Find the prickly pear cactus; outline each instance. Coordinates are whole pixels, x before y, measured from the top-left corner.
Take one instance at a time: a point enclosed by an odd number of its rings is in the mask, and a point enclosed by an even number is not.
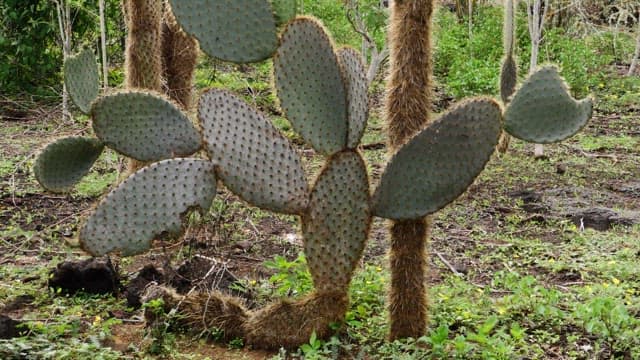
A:
[[[182,228],[182,215],[192,208],[209,209],[216,193],[216,181],[214,164],[208,161],[195,159],[170,159],[156,163],[133,174],[105,197],[84,224],[80,233],[81,244],[84,250],[96,256],[118,250],[125,256],[136,254],[149,249],[152,240],[159,235],[178,235]]]
[[[260,207],[281,213],[300,214],[306,209],[308,201],[308,186],[302,166],[301,158],[288,141],[271,123],[268,119],[236,96],[223,90],[210,90],[201,97],[199,105],[199,116],[207,149],[212,159],[218,166],[218,175],[228,187],[246,201]]]
[[[176,18],[186,32],[197,38],[203,51],[209,55],[223,60],[239,63],[254,62],[264,60],[272,56],[278,45],[276,23],[272,8],[268,1],[244,0],[169,0]]]
[[[296,131],[317,151],[329,155],[345,148],[348,134],[346,82],[342,75],[340,63],[332,42],[323,27],[318,21],[308,18],[298,18],[287,25],[281,37],[281,42],[274,59],[275,86],[282,110]],[[315,44],[310,47],[303,44]]]
[[[65,192],[69,190],[88,173],[95,162],[103,151],[104,146],[99,140],[81,137],[69,137],[60,139],[46,146],[37,158],[33,169],[37,181],[46,189],[52,192]]]
[[[309,211],[302,219],[302,230],[304,237],[304,251],[316,287],[320,292],[341,291],[348,287],[353,273],[363,251],[368,236],[371,217],[369,211],[369,182],[364,161],[358,153],[353,151],[344,151],[331,157],[318,177],[311,193]]]
[[[493,153],[501,131],[502,112],[500,105],[493,100],[480,98],[467,101],[457,106],[438,119],[430,126],[408,141],[391,159],[384,173],[373,197],[373,211],[375,215],[395,220],[417,219],[436,211],[453,201],[462,194],[484,168]]]
[[[93,53],[90,49],[85,49],[78,54],[70,57],[65,61],[63,71],[65,84],[73,101],[83,113],[89,113],[91,107],[91,103],[96,99],[99,94],[100,89],[98,67]]]
[[[505,130],[515,137],[528,141],[542,144],[558,142],[573,136],[583,128],[592,115],[593,107],[593,100],[589,97],[579,101],[572,98],[566,84],[559,74],[556,66],[546,66],[539,69],[530,76],[515,94],[505,113]]]
[[[102,153],[105,145],[99,140],[85,137],[68,137],[56,140],[45,147],[38,155],[33,169],[36,180],[46,190],[57,193],[68,192],[85,176],[89,173],[90,169]],[[92,51],[87,49],[74,56],[67,58],[64,64],[64,81],[74,103],[85,113],[89,113],[93,102],[98,97],[99,89],[98,66]]]
[[[201,148],[201,141],[199,133],[186,115],[174,104],[159,94],[136,91],[128,91],[105,96],[96,101],[91,111],[93,128],[97,136],[108,146],[128,157],[142,161],[156,161],[173,157],[191,155]]]
[[[79,235],[83,248],[96,256],[118,250],[128,256],[149,249],[154,238],[180,234],[183,214],[194,208],[208,209],[215,195],[218,181],[251,205],[300,216],[305,251],[316,292],[301,300],[283,300],[257,311],[245,310],[234,301],[215,294],[215,309],[193,306],[188,309],[206,309],[187,318],[203,318],[202,324],[212,324],[244,337],[250,345],[267,348],[294,347],[307,342],[312,333],[329,336],[332,322],[342,320],[348,307],[347,288],[366,244],[372,215],[398,220],[415,220],[440,209],[461,195],[483,169],[494,150],[506,116],[508,127],[512,132],[533,133],[532,138],[561,139],[574,130],[588,114],[586,107],[561,94],[567,89],[552,70],[531,78],[516,94],[505,115],[501,106],[493,99],[479,98],[464,101],[396,149],[372,197],[365,162],[357,149],[368,118],[367,89],[363,63],[353,49],[336,49],[323,27],[314,19],[303,16],[287,23],[278,41],[271,1],[198,0],[189,2],[170,0],[178,22],[201,41],[203,48],[214,56],[242,62],[262,60],[274,53],[274,82],[282,111],[308,144],[328,159],[310,190],[298,152],[266,117],[239,97],[223,90],[209,90],[200,98],[198,112],[201,133],[197,133],[187,116],[165,99],[153,93],[124,92],[93,101],[92,114],[96,132],[104,142],[122,152],[143,160],[163,160],[138,170],[104,198],[84,224]],[[540,118],[567,108],[575,110],[577,120],[561,126]],[[199,149],[202,141],[207,159],[178,159],[176,155],[187,155]],[[208,297],[189,295],[183,300],[190,305]],[[238,310],[232,321],[219,321],[229,315],[230,307]],[[543,93],[552,88],[553,100]]]

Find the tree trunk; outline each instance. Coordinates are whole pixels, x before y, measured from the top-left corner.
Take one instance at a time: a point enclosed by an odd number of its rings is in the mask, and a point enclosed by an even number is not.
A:
[[[636,45],[634,53],[629,70],[628,71],[627,76],[631,76],[635,73],[636,69],[640,56],[640,18],[639,16],[637,20],[638,26],[636,37]]]
[[[67,60],[71,53],[72,29],[70,4],[68,1],[60,0],[59,1],[55,1],[57,13],[60,36],[63,52],[63,61]],[[71,120],[71,115],[69,109],[69,95],[66,87],[66,83],[63,83],[62,104],[63,121]]]
[[[397,0],[392,3],[389,31],[390,63],[390,73],[387,84],[386,113],[390,151],[395,152],[404,142],[426,126],[430,120],[432,80],[431,39],[431,21],[435,0]],[[427,318],[426,265],[427,258],[426,245],[429,226],[429,219],[392,222],[390,230],[391,240],[390,259],[392,281],[389,298],[390,329],[389,340],[408,337],[417,338],[425,334]]]
[[[99,0],[99,13],[100,23],[101,45],[102,60],[103,84],[103,88],[106,89],[108,88],[108,62],[106,42],[106,36],[105,13],[105,4],[104,0]]]
[[[531,74],[536,70],[539,53],[539,47],[541,42],[545,19],[550,5],[550,0],[534,0],[532,4],[527,0],[527,11],[529,31],[531,40],[531,52],[529,73]],[[541,144],[534,144],[534,158],[544,158],[544,146]]]

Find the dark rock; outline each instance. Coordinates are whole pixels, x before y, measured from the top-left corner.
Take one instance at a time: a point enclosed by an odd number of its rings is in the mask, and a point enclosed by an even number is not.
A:
[[[567,169],[567,165],[563,163],[558,163],[556,166],[556,173],[562,175],[566,173]]]
[[[72,294],[81,291],[92,294],[117,294],[119,289],[120,283],[119,276],[110,259],[89,258],[81,261],[66,261],[60,264],[50,272],[48,286],[57,289],[61,289],[62,293]]]
[[[152,282],[163,283],[165,282],[165,277],[163,273],[154,266],[149,264],[139,271],[137,276],[128,283],[126,287],[126,292],[127,304],[129,307],[138,308],[142,305],[141,298],[148,284]]]
[[[8,303],[2,310],[2,312],[10,312],[22,309],[33,302],[35,299],[32,295],[24,294],[26,295],[22,295],[18,296]]]
[[[605,208],[590,208],[588,209],[580,209],[569,215],[574,224],[579,227],[590,228],[601,231],[609,230],[614,225],[632,226],[638,220],[636,219],[624,217],[611,209]]]
[[[636,181],[634,182],[620,183],[614,184],[610,186],[611,190],[625,194],[633,197],[640,198],[640,181]]]
[[[543,203],[543,194],[532,190],[522,190],[508,194],[512,197],[521,199],[523,203],[522,207],[525,212],[532,213],[547,213],[549,210],[549,206]]]
[[[0,315],[0,339],[9,339],[21,336],[20,335],[19,326],[21,323],[9,317],[4,315]]]
[[[205,290],[215,289],[224,290],[229,289],[230,285],[238,281],[237,277],[228,271],[224,263],[217,260],[208,258],[201,256],[197,256],[186,261],[178,267],[174,276],[171,278],[170,283],[176,290],[179,294],[185,294],[194,287],[199,287]]]

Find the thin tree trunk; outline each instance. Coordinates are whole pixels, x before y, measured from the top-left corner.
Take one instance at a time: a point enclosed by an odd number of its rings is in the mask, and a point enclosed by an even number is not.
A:
[[[432,82],[431,39],[431,20],[435,4],[435,0],[395,0],[392,5],[389,32],[390,62],[390,73],[387,83],[387,94],[385,108],[389,135],[390,151],[394,152],[409,138],[425,127],[430,120]],[[425,334],[427,319],[426,266],[427,258],[426,247],[430,224],[428,219],[395,221],[390,225],[391,245],[390,251],[391,285],[389,297],[390,331],[389,336],[390,340],[408,337],[418,338]]]
[[[67,60],[71,53],[71,44],[72,30],[71,17],[70,2],[63,0],[56,0],[55,2],[57,11],[58,23],[63,53],[63,61]],[[66,87],[66,83],[63,82],[62,107],[63,121],[71,120],[71,115],[69,109],[69,95]]]
[[[635,73],[636,69],[640,56],[640,18],[639,16],[637,20],[638,26],[636,37],[636,45],[634,53],[629,70],[628,71],[627,76],[631,76]]]
[[[105,12],[105,4],[104,0],[99,0],[99,13],[100,23],[101,45],[102,60],[103,82],[103,88],[106,89],[108,88],[108,61],[106,43],[106,35]]]
[[[536,70],[539,53],[539,48],[543,32],[545,19],[549,8],[549,4],[550,0],[534,0],[532,7],[530,1],[527,0],[527,13],[530,37],[531,39],[531,52],[529,74],[533,73]],[[534,158],[544,158],[544,146],[541,144],[534,144]]]

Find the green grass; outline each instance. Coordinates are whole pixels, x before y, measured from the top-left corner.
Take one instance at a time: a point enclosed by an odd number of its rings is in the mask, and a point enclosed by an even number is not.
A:
[[[598,135],[596,136],[584,136],[580,137],[579,142],[580,146],[586,151],[598,151],[615,150],[632,151],[640,149],[640,141],[635,137],[625,135],[621,136],[612,136]]]

